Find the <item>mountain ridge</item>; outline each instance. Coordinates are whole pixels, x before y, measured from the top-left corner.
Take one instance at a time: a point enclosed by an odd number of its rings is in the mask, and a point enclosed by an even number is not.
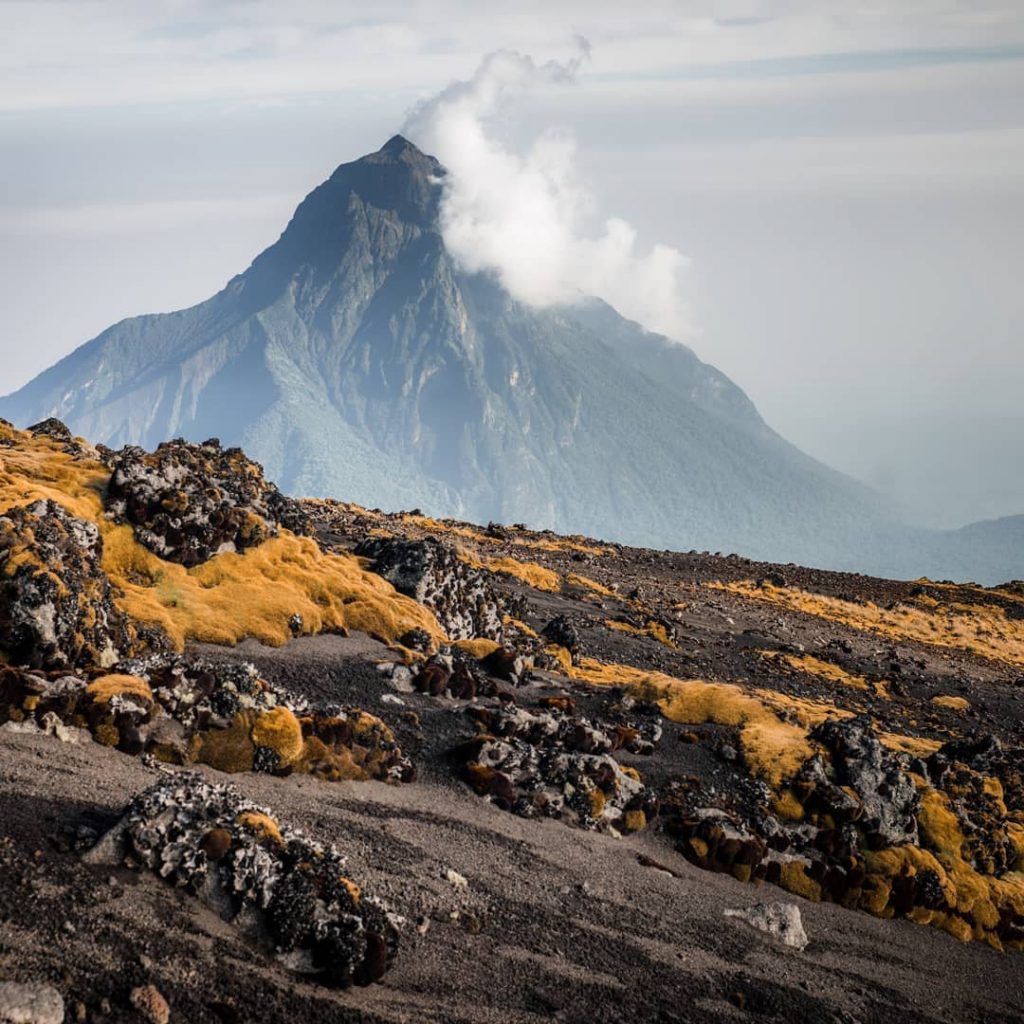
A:
[[[462,271],[445,248],[437,222],[444,168],[403,137],[395,135],[377,152],[339,167],[300,203],[281,236],[211,298],[188,309],[121,320],[0,403],[0,413],[23,424],[53,415],[102,443],[152,445],[172,436],[221,438],[252,451],[285,490],[391,508],[418,506],[440,515],[515,521],[651,546],[730,550],[757,557],[898,575],[937,574],[964,561],[943,552],[942,535],[901,526],[877,494],[802,453],[769,428],[743,391],[685,346],[645,331],[598,300],[534,310],[508,295],[490,276]],[[999,539],[977,530],[958,543],[985,549],[978,578],[1014,576],[997,570]]]

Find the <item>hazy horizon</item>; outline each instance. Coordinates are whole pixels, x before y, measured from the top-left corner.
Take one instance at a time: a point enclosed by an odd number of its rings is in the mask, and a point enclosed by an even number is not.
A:
[[[118,319],[187,306],[208,297],[277,237],[298,201],[339,164],[374,150],[406,123],[412,109],[458,79],[470,79],[484,55],[504,46],[541,61],[571,59],[582,35],[593,47],[571,84],[520,91],[486,124],[507,155],[523,156],[537,137],[556,129],[576,145],[572,182],[592,198],[584,241],[601,238],[604,220],[618,216],[636,229],[636,247],[618,267],[640,268],[656,244],[678,250],[684,341],[744,388],[773,427],[809,453],[891,495],[919,522],[945,527],[1024,511],[1024,349],[1017,337],[1024,304],[1016,281],[1024,206],[1024,16],[1010,4],[902,3],[881,11],[828,3],[649,4],[641,15],[570,4],[519,16],[489,17],[453,3],[450,18],[429,18],[418,4],[348,5],[344,18],[332,4],[156,4],[143,12],[119,3],[77,5],[0,4],[2,51],[0,251],[6,361],[0,391],[7,394]],[[620,274],[588,277],[607,290]]]

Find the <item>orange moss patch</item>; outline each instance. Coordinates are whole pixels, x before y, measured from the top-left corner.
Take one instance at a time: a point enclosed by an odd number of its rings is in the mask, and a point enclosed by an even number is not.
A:
[[[870,602],[856,603],[792,588],[761,585],[751,581],[706,584],[711,588],[725,590],[747,598],[774,604],[842,624],[851,628],[898,640],[914,641],[971,654],[1024,668],[1024,623],[1007,617],[1003,609],[993,605],[941,604],[926,595],[888,610]]]
[[[924,737],[918,737],[882,731],[878,735],[879,742],[885,747],[898,752],[908,753],[921,758],[926,758],[943,746],[941,741]]]
[[[498,642],[485,638],[473,638],[454,642],[452,646],[467,653],[472,657],[479,660],[484,658],[502,646]]]
[[[669,637],[666,627],[661,623],[649,619],[644,627],[638,627],[622,620],[604,620],[605,626],[614,630],[625,632],[640,636],[645,636],[656,640],[669,648],[677,648],[677,644]]]
[[[265,814],[254,811],[247,811],[240,814],[236,819],[237,824],[249,829],[262,837],[269,839],[279,845],[285,845],[278,823],[272,818]]]
[[[288,621],[295,612],[302,616],[306,631],[329,629],[361,630],[390,642],[413,628],[422,628],[439,642],[445,638],[432,612],[396,592],[388,582],[366,570],[354,556],[322,553],[314,541],[287,532],[241,554],[225,552],[192,569],[161,559],[136,541],[131,526],[115,524],[105,517],[101,499],[110,474],[99,461],[76,460],[61,451],[59,442],[4,428],[16,445],[0,450],[0,512],[42,498],[52,498],[74,515],[97,524],[104,541],[103,567],[118,594],[116,604],[133,619],[161,627],[179,650],[188,639],[231,645],[249,635],[271,645],[282,645],[291,637]]]
[[[573,573],[570,573],[567,577],[567,582],[572,585],[585,589],[604,596],[614,598],[619,596],[614,590],[588,577]]]
[[[88,684],[86,691],[96,704],[106,704],[114,697],[119,695],[138,697],[149,703],[153,702],[153,695],[150,686],[145,680],[131,675],[113,674],[99,677]]]
[[[970,702],[965,698],[959,696],[949,695],[939,695],[931,698],[931,703],[944,708],[961,712],[965,712],[970,709]]]
[[[527,624],[506,614],[503,619],[503,625],[510,627],[515,630],[530,638],[539,639],[539,634]]]
[[[282,766],[287,766],[297,762],[302,755],[304,744],[301,724],[293,712],[283,707],[278,707],[259,715],[253,724],[250,737],[255,746],[272,748],[278,755]]]
[[[765,650],[759,652],[765,659],[782,662],[794,670],[831,682],[866,691],[872,688],[865,678],[848,672],[833,663],[805,654],[801,655]]]
[[[522,562],[509,557],[499,557],[497,558],[488,558],[485,563],[485,567],[495,572],[511,576],[536,589],[549,592],[557,593],[561,590],[562,580],[558,573],[532,562]]]

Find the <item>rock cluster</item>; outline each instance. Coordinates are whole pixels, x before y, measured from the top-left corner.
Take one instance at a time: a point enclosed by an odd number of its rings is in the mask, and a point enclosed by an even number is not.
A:
[[[728,873],[743,881],[767,880],[810,899],[836,902],[881,916],[902,915],[941,926],[959,938],[983,938],[995,945],[1024,943],[1024,900],[1001,899],[996,890],[1003,876],[1024,866],[1024,853],[1013,822],[1020,814],[1011,805],[1024,801],[1024,788],[1020,788],[1020,751],[1006,751],[992,738],[947,744],[925,761],[883,747],[869,718],[861,716],[823,722],[809,733],[822,750],[806,760],[781,799],[762,783],[750,779],[740,799],[677,782],[661,794],[661,808],[668,832],[677,837],[680,851],[701,868]]]
[[[504,616],[508,610],[507,601],[492,587],[488,573],[469,565],[459,558],[453,547],[432,538],[417,540],[371,537],[361,542],[355,549],[356,554],[371,560],[373,571],[384,577],[400,592],[431,609],[449,638],[455,640],[474,638],[502,640]]]
[[[99,531],[93,523],[75,516],[55,501],[46,499],[12,508],[0,517],[0,648],[10,663],[45,669],[73,669],[86,666],[108,666],[131,652],[135,633],[123,614],[114,605],[110,581],[101,566],[103,547]]]
[[[657,799],[634,768],[620,764],[611,754],[640,741],[640,728],[605,730],[586,719],[556,706],[539,712],[516,707],[494,709],[474,706],[467,709],[481,733],[463,749],[465,777],[474,790],[500,807],[524,817],[553,817],[584,828],[628,832],[642,830],[657,811]]]
[[[366,985],[381,979],[397,953],[398,935],[394,919],[379,901],[367,895],[347,875],[345,859],[334,846],[325,847],[278,823],[268,810],[246,800],[231,785],[210,783],[193,773],[177,773],[148,788],[129,804],[118,824],[85,856],[89,862],[149,869],[170,883],[187,889],[292,970],[332,986]]]
[[[275,486],[264,479],[262,468],[237,448],[223,449],[215,438],[199,444],[178,440],[162,443],[151,454],[136,446],[128,446],[110,456],[111,477],[106,502],[108,513],[118,521],[133,525],[137,539],[158,556],[191,567],[225,551],[243,551],[276,535],[281,526],[297,533],[309,533],[308,518],[299,503],[282,495]]]
[[[0,721],[31,722],[49,732],[58,726],[86,728],[96,741],[129,754],[150,754],[163,761],[177,764],[204,763],[224,772],[261,771],[282,775],[300,771],[328,780],[372,778],[391,781],[409,781],[415,772],[386,723],[356,707],[311,708],[300,699],[282,696],[248,664],[232,664],[170,654],[160,654],[119,664],[117,672],[88,681],[74,676],[50,676],[12,669],[0,669]]]

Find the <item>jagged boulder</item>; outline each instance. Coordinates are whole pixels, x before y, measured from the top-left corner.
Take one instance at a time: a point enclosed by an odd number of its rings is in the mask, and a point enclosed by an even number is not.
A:
[[[817,785],[815,792],[818,797],[829,801],[831,810],[856,821],[858,828],[872,846],[892,846],[918,842],[917,813],[920,801],[914,783],[905,770],[900,756],[885,749],[876,737],[871,720],[867,715],[846,719],[825,721],[811,730],[810,737],[825,746],[830,755],[832,787]],[[857,794],[854,802],[840,787],[849,787]]]
[[[498,708],[472,706],[466,710],[476,723],[481,735],[463,748],[465,777],[473,789],[502,808],[524,817],[553,817],[585,829],[639,831],[658,810],[658,800],[634,769],[621,765],[610,753],[622,747],[620,734],[605,731],[587,719],[554,708],[533,712],[518,707]]]
[[[334,846],[325,847],[280,824],[267,809],[244,799],[232,785],[209,783],[194,773],[181,773],[165,778],[136,797],[127,807],[120,821],[84,858],[91,863],[149,869],[161,878],[192,893],[290,969],[332,986],[367,985],[379,980],[393,963],[398,947],[398,932],[386,907],[347,876],[346,860]]]
[[[451,640],[478,637],[501,641],[506,603],[492,586],[487,574],[461,560],[453,548],[433,538],[406,540],[395,538],[367,538],[356,547],[356,555],[371,559],[373,571],[384,577],[400,592],[431,609]]]
[[[237,448],[223,449],[215,438],[198,445],[180,439],[160,444],[153,453],[131,445],[110,456],[112,473],[106,500],[107,510],[117,521],[132,524],[138,541],[161,557],[191,567],[225,551],[243,551],[277,535],[280,527],[302,534],[310,533],[309,520],[299,503],[283,496],[275,486],[264,479],[262,468]]]
[[[135,637],[127,618],[115,607],[110,582],[101,565],[102,540],[95,524],[73,515],[55,501],[45,499],[10,509],[0,517],[0,649],[10,663],[48,669],[66,669],[109,666],[131,652]]]

